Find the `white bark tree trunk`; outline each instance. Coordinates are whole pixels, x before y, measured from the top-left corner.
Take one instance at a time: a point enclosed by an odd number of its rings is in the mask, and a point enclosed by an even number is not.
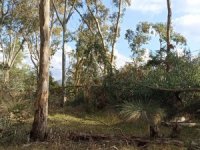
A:
[[[40,65],[39,72],[39,83],[37,93],[37,98],[35,104],[35,110],[34,121],[32,127],[31,133],[30,134],[30,138],[33,142],[38,140],[42,141],[46,139],[47,135],[47,128],[48,108],[48,104],[49,84],[49,38],[50,40],[49,32],[50,12],[50,0],[40,0],[39,17],[40,15],[40,38],[41,42],[40,47],[40,60],[39,67]]]

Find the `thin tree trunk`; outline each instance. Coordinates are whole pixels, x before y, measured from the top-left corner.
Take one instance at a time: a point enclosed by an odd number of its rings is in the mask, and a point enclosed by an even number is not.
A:
[[[66,23],[67,25],[66,18],[66,12],[67,4],[67,0],[65,0],[64,10],[64,14],[62,24],[63,31],[63,35],[62,39],[63,37],[62,41],[63,39],[62,44],[63,44],[62,47],[62,92],[63,96],[62,97],[61,106],[63,107],[67,99],[66,96],[66,88],[65,90],[66,86],[66,60],[65,49],[66,33]]]
[[[170,37],[171,23],[172,10],[171,9],[171,0],[167,0],[167,8],[168,12],[167,23],[167,50],[166,65],[166,71],[169,72],[170,68],[169,62],[169,58],[171,46],[170,41]]]
[[[119,30],[118,27],[119,29],[119,25],[121,14],[122,0],[119,0],[118,12],[116,24],[115,31],[113,39],[112,47],[111,54],[111,65],[113,66],[114,55],[115,45],[116,43]]]
[[[112,72],[112,65],[109,59],[106,54],[107,54],[108,49],[105,42],[103,33],[98,19],[98,16],[95,16],[95,15],[91,9],[89,3],[89,1],[88,0],[84,0],[86,1],[86,3],[88,10],[92,16],[93,20],[94,19],[97,30],[99,36],[103,47],[103,51],[105,51],[101,54],[103,54],[105,59],[104,62],[105,67],[104,70],[105,74],[104,72],[105,75],[107,72]],[[89,30],[91,28],[90,26]]]
[[[66,86],[66,56],[65,52],[66,46],[65,47],[66,41],[66,28],[67,24],[69,21],[73,13],[74,7],[75,9],[76,0],[73,3],[69,11],[68,16],[67,13],[67,0],[65,0],[64,3],[65,3],[64,6],[64,10],[63,19],[61,20],[59,16],[59,14],[56,8],[54,1],[52,1],[53,6],[57,17],[59,22],[60,22],[61,25],[63,30],[62,35],[63,33],[62,37],[63,35],[62,44],[62,93],[61,106],[63,107],[67,99],[66,94],[66,88],[65,90]]]
[[[176,123],[172,128],[171,134],[170,137],[173,138],[179,138],[181,133],[181,129],[180,125],[176,122]]]
[[[160,131],[158,125],[150,125],[150,129],[149,127],[150,133],[150,138],[158,138],[159,136]]]
[[[50,0],[40,0],[39,14],[40,18],[40,41],[41,39],[40,48],[40,57],[39,82],[37,95],[37,99],[35,103],[35,111],[34,120],[30,134],[30,137],[31,141],[35,141],[39,140],[42,141],[46,139],[47,135],[47,126],[48,108],[48,104],[49,84],[49,31],[50,11]]]
[[[10,69],[5,69],[4,72],[4,83],[8,83],[10,79]]]
[[[161,120],[161,116],[157,113],[155,114],[151,114],[149,120],[148,119],[149,124],[149,128],[150,138],[158,138],[160,135],[160,131],[159,127]]]
[[[66,35],[65,31],[66,33],[66,28],[64,24],[63,27],[63,38],[62,53],[62,90],[63,94],[61,104],[62,108],[63,107],[67,99],[66,96],[66,88],[65,90],[66,84],[66,62],[65,47],[65,42],[66,36],[64,35]]]

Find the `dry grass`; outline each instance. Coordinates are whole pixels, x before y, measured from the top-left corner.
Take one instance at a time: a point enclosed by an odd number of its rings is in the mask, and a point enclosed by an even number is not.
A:
[[[46,150],[44,149],[53,150],[87,150],[85,149],[92,150],[100,149],[107,150],[134,150],[139,148],[134,146],[134,144],[128,145],[123,141],[89,141],[75,142],[68,139],[69,134],[73,132],[78,133],[83,133],[96,134],[116,136],[133,136],[148,137],[148,130],[146,122],[125,122],[116,112],[112,111],[99,112],[92,114],[85,114],[80,108],[79,111],[71,108],[66,110],[67,109],[54,108],[54,110],[50,110],[50,114],[48,120],[49,131],[50,133],[47,141],[42,143],[37,142],[35,143],[28,143],[28,134],[30,130],[33,118],[29,117],[25,121],[21,122],[11,122],[11,124],[1,132],[0,141],[0,149],[13,150],[13,149],[20,150],[24,150],[28,149],[33,150]],[[182,133],[181,140],[186,141],[186,143],[194,138],[200,138],[199,130],[192,128],[185,128]],[[178,150],[185,149],[183,146],[183,148],[171,145],[157,145],[148,145],[147,150]],[[163,133],[167,136],[169,135],[170,131],[168,128],[162,128]]]

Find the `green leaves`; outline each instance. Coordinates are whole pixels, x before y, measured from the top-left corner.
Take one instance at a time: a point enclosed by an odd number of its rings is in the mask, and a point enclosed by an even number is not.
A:
[[[165,60],[165,58],[167,54],[167,49],[166,51],[167,45],[167,40],[166,36],[167,28],[166,24],[162,23],[154,23],[156,24],[145,22],[141,22],[137,24],[135,31],[129,29],[126,31],[125,38],[126,39],[128,40],[129,46],[131,48],[133,55],[133,60],[137,62],[143,62],[142,57],[146,48],[151,41],[152,38],[160,40],[159,41],[159,48],[156,52],[156,54],[151,56],[152,60],[150,61],[151,65],[157,65],[162,64],[162,61],[160,60]],[[180,49],[186,49],[187,51],[187,41],[185,37],[179,33],[175,32],[171,27],[171,36],[170,40],[171,38],[170,44],[171,42],[171,47],[172,51],[176,53],[177,50]]]
[[[138,24],[136,28],[136,31],[133,31],[129,29],[126,31],[125,38],[126,39],[128,40],[129,46],[131,49],[133,53],[133,59],[137,62],[141,62],[143,61],[142,57],[144,54],[145,50],[146,49],[142,46],[148,44],[148,42],[149,42],[151,38],[149,33],[150,29],[150,24],[149,24],[146,22],[142,22]]]
[[[200,73],[200,68],[198,62],[197,64],[197,60],[187,61],[184,58],[172,57],[170,61],[171,69],[169,72],[166,72],[164,66],[158,66],[154,69],[152,68],[145,80],[144,83],[144,84],[153,86],[158,87],[171,88],[175,89],[176,88],[183,88],[200,87],[200,77],[199,79]]]

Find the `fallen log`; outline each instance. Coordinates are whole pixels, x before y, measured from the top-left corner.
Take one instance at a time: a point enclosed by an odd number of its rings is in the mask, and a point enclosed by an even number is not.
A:
[[[71,133],[68,137],[68,139],[77,142],[91,142],[102,141],[100,142],[107,141],[113,141],[117,142],[121,141],[124,142],[129,145],[134,145],[138,147],[144,147],[149,145],[150,144],[168,144],[178,146],[184,146],[184,142],[177,140],[173,140],[169,138],[163,138],[151,139],[143,137],[129,136],[123,137],[125,136],[119,136],[101,135],[96,134],[80,133]]]
[[[175,125],[176,124],[177,124],[184,127],[200,127],[200,123],[188,122],[162,122],[163,127],[164,126],[166,126],[170,127]]]
[[[85,133],[78,133],[80,134],[74,133],[70,133],[69,137],[67,137],[71,140],[72,140],[76,142],[83,141],[99,141],[106,140],[110,140],[110,137],[109,136],[101,135],[93,135]]]

